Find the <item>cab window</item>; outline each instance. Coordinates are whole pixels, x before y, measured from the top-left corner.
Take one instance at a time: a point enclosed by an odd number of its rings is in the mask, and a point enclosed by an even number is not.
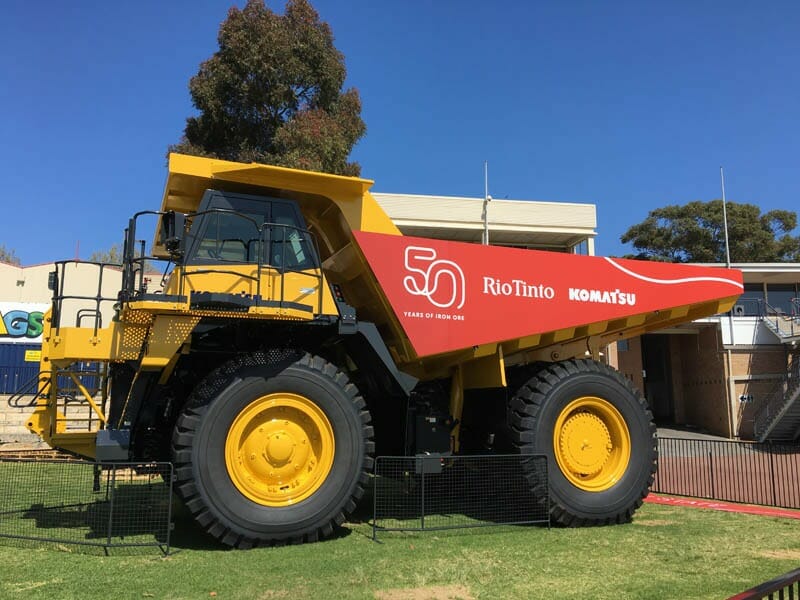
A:
[[[254,264],[261,263],[287,270],[305,270],[319,265],[314,247],[297,206],[291,202],[272,198],[229,194],[208,190],[200,205],[197,216],[191,226],[188,238],[186,264],[250,263]]]
[[[230,213],[211,213],[201,217],[206,221],[203,233],[197,243],[196,259],[209,259],[215,262],[252,263],[258,263],[261,257],[261,238],[256,214],[244,216]]]
[[[269,263],[274,266],[281,267],[290,270],[301,270],[312,268],[315,264],[314,256],[308,233],[303,229],[298,229],[294,206],[281,203],[274,203],[272,207],[272,217],[269,236],[271,252]]]

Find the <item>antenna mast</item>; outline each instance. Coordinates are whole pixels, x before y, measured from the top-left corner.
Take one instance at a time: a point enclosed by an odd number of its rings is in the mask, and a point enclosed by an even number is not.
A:
[[[723,217],[724,235],[726,259],[726,266],[730,268],[731,264],[729,245],[728,229],[726,203],[724,177],[723,167],[720,165],[720,171],[722,194]]]
[[[482,216],[483,222],[482,245],[489,245],[488,212],[488,204],[492,199],[488,192],[488,161],[484,162],[485,190],[483,205],[483,211]]]

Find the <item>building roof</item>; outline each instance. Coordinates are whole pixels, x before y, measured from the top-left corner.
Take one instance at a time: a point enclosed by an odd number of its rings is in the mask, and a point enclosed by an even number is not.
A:
[[[594,204],[514,200],[491,200],[488,207],[488,219],[491,244],[530,246],[544,248],[569,248],[596,236],[596,210]],[[371,193],[403,234],[453,240],[477,242],[481,240],[483,228],[483,198],[379,193]]]
[[[800,283],[800,263],[731,263],[731,267],[742,271],[745,283]],[[701,263],[706,266],[712,266],[725,267],[726,265],[722,263],[708,264],[710,263]]]

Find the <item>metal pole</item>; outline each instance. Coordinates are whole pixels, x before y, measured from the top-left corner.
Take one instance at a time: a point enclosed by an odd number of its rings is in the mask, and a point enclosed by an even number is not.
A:
[[[421,461],[422,468],[421,489],[421,529],[424,530],[425,528],[425,480],[426,464],[425,462],[426,458],[417,459]]]
[[[709,466],[710,481],[711,489],[711,493],[709,497],[716,500],[715,491],[714,471],[713,466],[713,453],[711,449],[708,450]]]
[[[720,170],[722,194],[723,219],[725,246],[726,260],[726,266],[730,268],[731,263],[729,247],[728,226],[727,219],[726,202],[723,167],[720,165]]]
[[[377,541],[377,516],[378,496],[381,490],[380,490],[378,478],[378,463],[381,457],[379,456],[375,458],[373,474],[373,507],[372,530],[372,537],[373,541]]]
[[[108,527],[106,540],[106,544],[104,547],[105,554],[107,555],[111,546],[111,541],[113,528],[114,506],[114,498],[116,491],[116,465],[111,465],[111,481],[110,496],[107,489],[107,496],[109,499],[109,510],[107,527]],[[107,485],[108,487],[109,482],[107,478]]]
[[[768,448],[768,453],[770,469],[770,476],[772,496],[772,506],[778,506],[777,502],[776,487],[776,482],[774,465],[773,458],[773,448],[771,444]]]
[[[488,213],[488,204],[491,199],[488,193],[488,161],[485,161],[484,165],[485,185],[485,190],[483,206],[483,212],[482,216],[483,220],[483,224],[482,245],[489,245]]]
[[[172,529],[172,504],[173,486],[175,478],[173,470],[173,463],[166,463],[166,466],[162,465],[162,468],[166,468],[169,476],[168,494],[167,511],[166,545],[166,555],[170,555],[170,537]]]

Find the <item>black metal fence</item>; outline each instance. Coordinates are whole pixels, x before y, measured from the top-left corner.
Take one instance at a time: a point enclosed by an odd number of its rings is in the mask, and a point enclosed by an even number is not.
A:
[[[791,600],[800,599],[800,569],[796,569],[767,582],[761,584],[744,592],[732,596],[727,600],[760,600],[764,599],[775,600]]]
[[[373,527],[373,539],[379,531],[406,531],[437,530],[498,525],[514,525],[540,523],[549,524],[549,501],[546,493],[540,496],[531,491],[539,483],[547,481],[547,458],[543,455],[519,454],[511,455],[439,457],[435,456],[405,457],[378,457],[375,462]]]
[[[800,509],[800,445],[769,443],[762,444],[732,441],[671,438],[659,438],[659,465],[652,491],[656,492],[727,501]]]
[[[172,469],[171,463],[121,463],[106,465],[81,461],[39,460],[0,457],[0,538],[102,547],[106,553],[112,547],[155,546],[168,555],[171,529]]]

